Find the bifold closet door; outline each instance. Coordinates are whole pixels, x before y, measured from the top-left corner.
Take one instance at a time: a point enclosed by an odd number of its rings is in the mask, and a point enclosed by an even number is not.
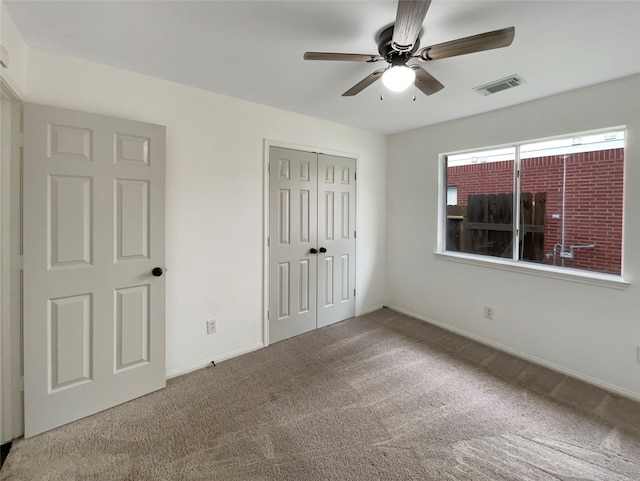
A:
[[[355,159],[318,154],[318,290],[318,312],[317,327],[322,327],[355,316],[355,211]]]
[[[355,314],[355,159],[346,158],[271,146],[269,156],[269,341],[276,342],[351,317]]]
[[[311,252],[317,242],[317,155],[313,153],[287,149],[271,147],[269,155],[270,186],[269,271],[269,334],[270,342],[276,342],[312,330],[316,328],[316,299],[317,255]]]

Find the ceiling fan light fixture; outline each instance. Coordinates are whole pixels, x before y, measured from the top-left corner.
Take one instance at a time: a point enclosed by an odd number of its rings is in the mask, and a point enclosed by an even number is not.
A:
[[[382,74],[382,81],[385,87],[394,92],[400,92],[406,89],[414,83],[416,75],[414,70],[405,65],[397,65],[389,68]]]

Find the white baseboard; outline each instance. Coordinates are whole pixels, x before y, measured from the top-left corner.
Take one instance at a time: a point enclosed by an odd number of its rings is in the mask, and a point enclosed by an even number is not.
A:
[[[260,342],[253,345],[245,347],[232,351],[210,358],[205,359],[184,367],[167,371],[166,376],[166,380],[179,376],[201,369],[210,365],[212,361],[217,363],[255,351],[264,347],[264,343]]]
[[[517,350],[512,348],[447,324],[410,311],[401,307],[394,305],[388,305],[389,308],[401,313],[431,324],[464,337],[486,345],[541,366],[582,381],[635,401],[640,401],[640,394],[580,373],[573,370]]]

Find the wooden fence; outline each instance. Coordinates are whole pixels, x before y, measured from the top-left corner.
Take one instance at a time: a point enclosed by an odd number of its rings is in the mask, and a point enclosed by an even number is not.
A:
[[[513,194],[500,193],[502,194],[469,194],[467,200],[467,205],[447,206],[447,235],[446,246],[447,250],[465,252],[500,257],[513,258]],[[520,224],[521,233],[520,240],[520,259],[541,262],[544,255],[544,224],[546,200],[546,193],[521,193]]]

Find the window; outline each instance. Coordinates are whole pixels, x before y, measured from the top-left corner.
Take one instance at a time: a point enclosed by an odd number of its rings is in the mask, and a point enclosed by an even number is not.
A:
[[[518,144],[508,147],[445,155],[446,199],[443,231],[445,251],[509,259],[515,261],[619,275],[622,269],[624,130],[609,131],[568,136],[549,140]]]

